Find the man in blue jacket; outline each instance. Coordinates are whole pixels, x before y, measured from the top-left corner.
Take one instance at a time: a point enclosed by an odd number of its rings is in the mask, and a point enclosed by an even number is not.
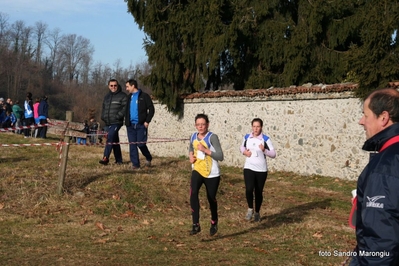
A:
[[[363,146],[363,150],[370,151],[370,161],[359,177],[357,185],[356,237],[358,243],[350,265],[374,265],[378,266],[399,265],[399,122],[399,92],[394,89],[381,89],[372,92],[365,100],[363,108],[363,115],[359,122],[364,128],[367,139]]]
[[[125,122],[128,136],[130,156],[133,170],[140,168],[140,163],[138,149],[138,147],[146,159],[145,164],[148,168],[151,164],[152,156],[146,144],[148,136],[148,127],[154,115],[155,111],[151,97],[147,94],[138,89],[137,81],[133,79],[129,79],[126,83],[126,90],[129,92],[127,105]]]

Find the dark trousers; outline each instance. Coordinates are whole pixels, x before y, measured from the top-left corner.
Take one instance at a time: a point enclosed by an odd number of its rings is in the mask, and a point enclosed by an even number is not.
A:
[[[25,118],[23,122],[23,125],[26,126],[30,126],[34,124],[34,118],[32,117],[30,118]],[[30,137],[31,133],[31,129],[29,128],[25,129],[24,130],[24,136],[26,137]]]
[[[138,150],[139,149],[147,161],[151,162],[152,160],[152,156],[146,144],[148,138],[147,129],[143,124],[132,124],[129,126],[127,126],[127,130],[129,145],[130,159],[134,167],[140,167],[140,164]]]
[[[259,212],[263,201],[263,190],[267,177],[267,171],[265,172],[256,172],[249,169],[244,169],[244,178],[246,190],[246,196],[248,207],[249,208],[253,208],[254,194],[255,192],[255,212]]]
[[[39,127],[38,130],[39,130],[38,132],[38,136],[41,138],[46,138],[47,128],[47,126],[42,126],[44,127]],[[43,125],[47,123],[47,119],[40,119],[40,125]]]
[[[218,220],[218,206],[216,196],[220,182],[220,177],[209,178],[205,178],[198,173],[196,170],[192,171],[190,189],[190,202],[192,213],[192,218],[193,224],[198,224],[200,217],[199,212],[200,208],[199,199],[199,191],[202,185],[205,184],[208,202],[209,202],[211,213],[211,217],[212,221],[217,222]]]
[[[107,133],[107,142],[104,151],[104,157],[108,158],[109,159],[112,150],[116,161],[121,163],[123,162],[122,158],[122,154],[120,144],[119,135],[118,133],[121,127],[121,125],[111,125],[106,127]],[[110,144],[112,143],[118,143],[116,144]]]

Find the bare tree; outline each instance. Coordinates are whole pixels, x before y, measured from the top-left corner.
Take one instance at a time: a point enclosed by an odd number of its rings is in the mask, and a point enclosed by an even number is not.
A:
[[[44,40],[44,42],[50,50],[49,68],[51,69],[52,75],[53,78],[61,74],[62,70],[59,58],[59,48],[62,38],[61,34],[61,30],[58,28],[53,29]]]
[[[7,72],[9,71],[9,67],[8,62],[13,60],[10,60],[11,54],[9,50],[10,40],[9,28],[8,19],[8,15],[0,12],[0,95],[4,95],[8,90],[8,81],[7,83],[8,77]]]
[[[110,68],[108,64],[105,64],[105,65],[100,62],[97,62],[93,67],[91,73],[91,78],[92,84],[94,87],[98,87],[107,85],[108,80],[113,77],[113,75],[114,71]]]
[[[42,55],[43,51],[42,50],[43,42],[45,41],[47,32],[48,25],[47,24],[40,21],[35,23],[34,33],[37,42],[36,47],[35,62],[40,65],[41,65]]]
[[[9,45],[7,45],[9,38],[9,27],[8,20],[9,18],[7,14],[0,12],[0,49],[3,49]]]
[[[34,54],[31,43],[32,27],[26,27],[24,21],[19,20],[11,25],[10,34],[10,48],[14,54],[11,61],[8,62],[9,66],[8,69],[9,69],[7,77],[8,87],[7,94],[11,97],[15,98],[19,96],[20,91],[29,90],[30,88],[31,81],[29,73],[31,61]]]
[[[91,60],[91,56],[84,56],[82,61],[81,74],[81,80],[84,86],[86,86],[89,84],[90,72]]]
[[[70,83],[75,79],[77,81],[79,74],[86,62],[90,62],[94,49],[92,45],[90,44],[90,40],[83,37],[75,34],[69,34],[62,37],[62,41],[60,45],[60,58],[65,65],[66,69],[66,76]]]

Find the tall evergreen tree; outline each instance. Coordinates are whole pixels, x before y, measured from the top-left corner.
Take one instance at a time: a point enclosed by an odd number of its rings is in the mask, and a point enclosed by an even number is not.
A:
[[[399,71],[396,66],[397,48],[396,38],[392,40],[393,33],[398,29],[398,0],[337,0],[333,1],[317,0],[205,0],[201,1],[195,0],[126,0],[130,11],[147,37],[144,44],[153,72],[143,80],[152,87],[154,95],[172,111],[179,111],[179,95],[205,89],[217,89],[224,85],[233,85],[234,89],[259,88],[299,85],[309,82],[314,83],[337,83],[345,80],[360,81],[361,85],[360,93],[384,85],[387,81],[399,78]]]
[[[201,1],[167,1],[157,0],[153,1],[135,0],[128,0],[128,7],[140,28],[144,30],[146,36],[144,47],[147,53],[149,62],[152,66],[151,74],[144,78],[144,82],[151,85],[153,93],[161,102],[166,104],[171,111],[179,111],[179,96],[183,93],[189,93],[209,87],[213,84],[217,87],[221,82],[221,74],[222,68],[220,60],[227,48],[225,39],[226,23],[222,20],[228,1],[205,0]]]
[[[399,79],[399,51],[397,31],[399,27],[399,1],[395,0],[386,0],[376,1],[365,0],[358,1],[359,11],[354,15],[353,20],[359,24],[359,41],[352,43],[349,55],[349,66],[348,71],[352,72],[360,84],[357,94],[361,97],[366,95],[371,91],[375,89],[387,86],[388,82]]]

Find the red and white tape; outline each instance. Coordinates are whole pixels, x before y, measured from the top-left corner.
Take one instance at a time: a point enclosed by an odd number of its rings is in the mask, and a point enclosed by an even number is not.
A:
[[[58,143],[26,143],[22,144],[0,144],[0,147],[22,147],[39,146],[57,146],[60,144]]]
[[[28,126],[13,127],[7,128],[0,128],[0,132],[6,132],[18,130],[25,129],[32,129],[42,127],[52,126],[56,124],[48,123],[46,124],[36,124]]]
[[[155,138],[145,142],[126,142],[106,143],[88,143],[84,144],[76,143],[68,143],[64,142],[60,143],[61,142],[47,143],[33,143],[13,144],[1,144],[0,142],[0,147],[21,147],[40,146],[57,146],[57,148],[59,148],[65,145],[70,145],[91,146],[101,146],[110,145],[137,144],[152,143],[169,142],[186,141],[190,139],[177,139],[159,138]]]

